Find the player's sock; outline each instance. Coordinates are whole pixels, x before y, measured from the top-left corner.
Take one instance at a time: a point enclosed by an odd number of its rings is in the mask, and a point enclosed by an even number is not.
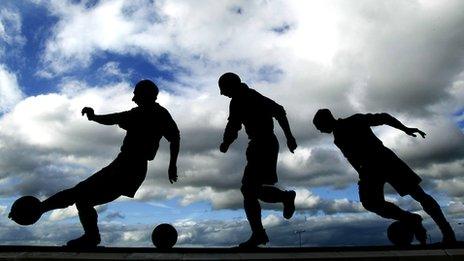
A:
[[[239,244],[239,247],[242,248],[255,248],[260,245],[264,244],[264,245],[269,242],[269,239],[264,229],[262,231],[258,232],[253,232],[251,236],[248,240],[244,242]]]

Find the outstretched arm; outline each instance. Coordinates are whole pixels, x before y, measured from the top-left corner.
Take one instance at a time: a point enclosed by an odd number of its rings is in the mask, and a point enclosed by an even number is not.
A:
[[[375,126],[385,124],[395,128],[403,131],[407,134],[411,136],[416,137],[416,133],[417,133],[424,138],[425,138],[426,134],[422,131],[417,128],[411,128],[407,127],[403,124],[397,119],[387,113],[382,113],[378,114],[367,114],[371,126]]]
[[[106,125],[113,125],[118,123],[118,120],[119,118],[116,113],[103,115],[97,115],[95,114],[93,109],[89,107],[86,107],[81,110],[82,115],[87,115],[88,120],[97,122],[98,123]]]

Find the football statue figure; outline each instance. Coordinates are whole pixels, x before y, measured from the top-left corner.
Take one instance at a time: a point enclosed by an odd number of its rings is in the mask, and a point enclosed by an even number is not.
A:
[[[244,171],[241,189],[244,199],[244,209],[252,231],[251,237],[246,241],[240,244],[239,247],[246,248],[252,248],[262,244],[266,244],[269,240],[261,222],[261,208],[258,200],[270,203],[283,203],[283,216],[287,219],[291,218],[295,210],[294,201],[296,195],[294,191],[283,191],[273,185],[278,181],[276,169],[279,149],[279,144],[274,132],[274,117],[283,130],[287,140],[288,149],[293,153],[297,146],[295,139],[291,132],[284,108],[280,105],[242,83],[238,75],[229,72],[222,75],[218,82],[221,95],[231,98],[229,110],[228,122],[226,126],[220,151],[226,153],[229,147],[237,137],[240,129],[244,126],[249,139],[248,147],[246,153],[247,164]]]
[[[403,131],[407,134],[414,137],[418,134],[425,139],[425,133],[419,129],[406,127],[398,120],[387,113],[371,114],[356,114],[344,119],[335,119],[329,109],[319,109],[314,117],[313,123],[321,133],[332,133],[334,137],[334,142],[353,167],[359,174],[359,196],[362,204],[366,210],[373,212],[382,217],[397,220],[410,225],[413,229],[416,238],[422,245],[426,245],[427,233],[422,224],[422,216],[406,211],[394,204],[385,200],[383,188],[386,181],[402,196],[409,195],[420,204],[426,213],[430,215],[443,234],[442,244],[454,244],[456,240],[454,231],[444,216],[438,203],[420,187],[421,178],[389,149],[383,145],[382,141],[375,136],[370,127],[374,126],[387,125]]]
[[[177,159],[179,151],[180,137],[178,127],[167,110],[156,102],[159,88],[150,80],[142,80],[135,85],[133,100],[138,106],[128,111],[102,115],[96,115],[91,107],[82,108],[82,115],[86,115],[88,120],[107,125],[117,125],[127,131],[117,158],[107,166],[72,188],[59,192],[40,203],[37,208],[39,216],[46,212],[56,209],[63,208],[76,204],[80,221],[84,230],[84,235],[76,239],[67,242],[67,246],[74,247],[96,247],[101,240],[97,222],[98,216],[94,206],[109,203],[124,195],[132,198],[146,177],[148,161],[153,160],[158,150],[160,139],[164,136],[170,143],[170,161],[168,171],[168,179],[172,183],[177,181]],[[10,216],[13,220],[17,219],[20,224],[30,224],[29,220],[23,221],[12,209]],[[22,210],[19,204],[15,209]]]

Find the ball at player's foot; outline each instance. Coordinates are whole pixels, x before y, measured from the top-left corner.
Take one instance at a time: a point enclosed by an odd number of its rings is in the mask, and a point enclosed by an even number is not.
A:
[[[17,223],[21,225],[30,225],[35,223],[41,217],[40,204],[41,204],[40,200],[32,196],[23,196],[15,201],[12,206],[8,217]]]
[[[168,249],[173,247],[177,241],[178,234],[176,230],[172,225],[164,223],[157,226],[155,228],[152,233],[152,241],[154,245],[158,248],[163,249]]]
[[[387,235],[389,239],[394,245],[399,246],[409,246],[413,240],[414,236],[414,232],[411,226],[403,222],[399,221],[395,221],[388,227],[387,231]]]

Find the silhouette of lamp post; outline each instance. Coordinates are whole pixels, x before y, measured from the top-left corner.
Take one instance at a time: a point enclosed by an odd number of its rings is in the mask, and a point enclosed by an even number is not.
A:
[[[299,238],[299,246],[301,249],[302,245],[302,238],[301,234],[307,231],[304,230],[298,230],[293,233],[298,234]]]

